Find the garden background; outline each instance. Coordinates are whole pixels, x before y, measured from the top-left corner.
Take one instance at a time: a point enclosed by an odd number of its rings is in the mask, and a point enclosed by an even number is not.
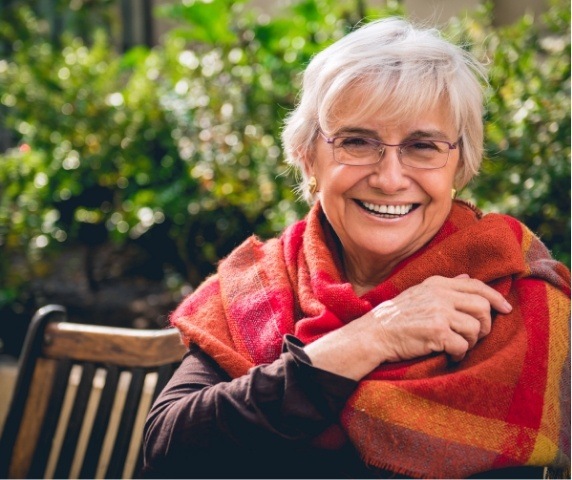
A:
[[[305,214],[307,206],[295,197],[293,176],[284,165],[279,140],[282,120],[295,103],[301,70],[313,54],[350,30],[360,19],[407,13],[399,2],[387,1],[382,8],[363,0],[296,0],[275,15],[259,15],[244,1],[218,0],[182,0],[153,11],[170,25],[157,46],[118,46],[114,0],[67,0],[35,1],[3,0],[0,15],[0,117],[3,147],[0,157],[0,353],[17,356],[31,315],[41,305],[55,302],[65,305],[74,321],[141,328],[165,325],[169,310],[215,268],[217,261],[253,232],[266,239]],[[495,27],[491,2],[447,22],[445,35],[461,43],[490,65],[489,101],[486,116],[486,156],[481,175],[459,194],[484,210],[511,213],[526,223],[549,246],[555,257],[570,266],[570,0],[550,0],[542,17],[524,16],[509,26]]]

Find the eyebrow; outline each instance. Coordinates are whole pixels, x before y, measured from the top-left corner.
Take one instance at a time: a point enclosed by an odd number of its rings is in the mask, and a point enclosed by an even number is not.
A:
[[[407,134],[406,139],[418,138],[422,138],[440,140],[449,141],[449,137],[443,131],[436,129],[430,129],[428,130],[416,130]]]
[[[419,129],[408,133],[403,140],[418,139],[432,139],[450,142],[449,137],[443,131],[436,129],[429,129],[427,130]],[[368,128],[353,126],[347,126],[339,129],[333,136],[348,135],[358,135],[373,138],[380,139],[380,137],[376,131]]]
[[[340,128],[337,132],[335,132],[334,136],[347,135],[349,134],[354,135],[359,135],[369,137],[380,138],[375,130],[359,127],[347,126],[349,127],[344,127]]]

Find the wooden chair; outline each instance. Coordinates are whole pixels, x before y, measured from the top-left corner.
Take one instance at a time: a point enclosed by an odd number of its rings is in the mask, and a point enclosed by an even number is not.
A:
[[[150,406],[169,379],[186,351],[175,329],[141,330],[78,324],[67,322],[65,308],[51,304],[39,310],[31,322],[20,359],[19,370],[14,392],[0,440],[0,478],[137,478],[142,464],[141,447],[143,424]],[[544,470],[544,478],[553,479],[571,478],[569,472]],[[542,478],[541,468],[533,477]]]
[[[186,351],[175,329],[141,330],[69,323],[66,319],[65,308],[51,304],[39,310],[31,322],[22,353],[14,392],[0,441],[0,478],[136,478],[141,466],[141,445],[144,420],[153,401],[171,376]]]

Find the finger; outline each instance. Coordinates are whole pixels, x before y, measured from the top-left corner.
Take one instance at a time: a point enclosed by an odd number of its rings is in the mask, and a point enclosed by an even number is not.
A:
[[[491,306],[488,300],[481,296],[480,295],[467,293],[455,292],[452,296],[454,306],[456,311],[468,316],[473,320],[478,322],[478,338],[482,338],[490,333],[492,320],[491,313]]]
[[[454,279],[462,291],[479,295],[485,298],[490,304],[492,308],[502,313],[509,313],[512,311],[512,307],[508,301],[504,297],[504,296],[497,291],[480,280],[459,276]]]
[[[465,357],[467,352],[469,349],[469,344],[467,340],[463,337],[451,331],[450,335],[448,335],[444,344],[444,352],[450,355],[453,360],[457,362],[461,361]]]
[[[470,315],[460,312],[458,312],[451,320],[451,330],[464,338],[468,343],[469,349],[474,347],[480,338],[484,336],[481,332],[482,330],[480,321]]]
[[[464,354],[456,355],[450,355],[451,360],[452,360],[457,363],[461,361],[465,358],[466,354],[465,352]]]
[[[458,363],[464,359],[466,355],[466,353],[458,355],[450,355],[450,357],[453,361]]]

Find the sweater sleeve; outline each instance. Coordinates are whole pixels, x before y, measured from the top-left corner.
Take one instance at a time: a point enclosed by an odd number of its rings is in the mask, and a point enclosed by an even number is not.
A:
[[[299,340],[289,335],[284,338],[282,355],[272,363],[254,367],[244,376],[232,379],[208,356],[196,346],[192,346],[179,368],[151,408],[145,427],[145,470],[148,476],[161,475],[197,454],[196,462],[207,457],[209,451],[218,451],[242,449],[279,449],[297,443],[303,444],[337,421],[338,416],[346,401],[357,386],[357,382],[313,367]]]

